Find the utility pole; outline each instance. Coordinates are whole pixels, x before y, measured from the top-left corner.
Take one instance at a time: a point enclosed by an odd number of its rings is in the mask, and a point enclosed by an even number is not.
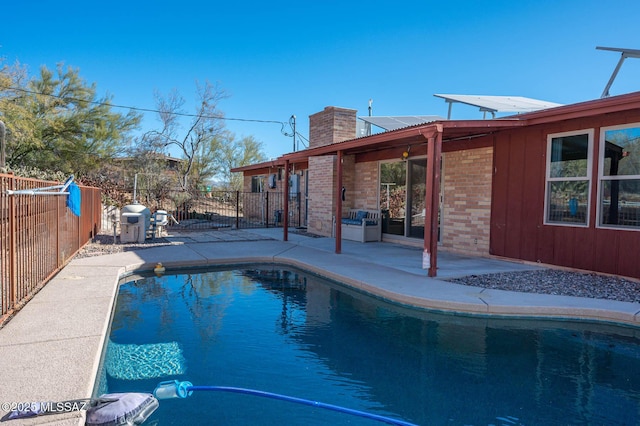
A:
[[[368,106],[368,114],[370,118],[372,115],[372,104],[373,100],[371,99],[369,99]],[[371,135],[371,124],[372,123],[368,122],[366,124],[366,135],[369,136]]]
[[[290,119],[293,131],[293,152],[297,151],[296,150],[296,116],[294,115],[292,115]]]

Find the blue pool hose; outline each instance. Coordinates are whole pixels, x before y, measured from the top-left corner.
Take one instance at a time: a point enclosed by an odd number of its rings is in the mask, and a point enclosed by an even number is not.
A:
[[[214,391],[245,394],[250,395],[274,399],[325,409],[362,417],[390,424],[404,426],[416,426],[415,424],[387,417],[325,403],[294,397],[274,393],[242,388],[219,386],[195,386],[191,383],[187,381],[180,382],[176,380],[161,382],[154,391],[154,396],[158,399],[185,398],[190,395],[195,391]]]

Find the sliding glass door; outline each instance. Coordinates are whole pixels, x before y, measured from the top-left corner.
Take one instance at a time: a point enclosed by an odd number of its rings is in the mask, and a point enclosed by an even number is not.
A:
[[[408,236],[414,238],[424,238],[425,213],[426,185],[426,159],[409,160],[408,179],[410,183],[410,188],[407,199],[407,204],[409,205],[408,212],[410,212]]]
[[[383,216],[382,233],[405,236],[406,206],[406,201],[407,163],[403,161],[398,162],[386,162],[380,164],[380,209]]]
[[[423,239],[425,230],[426,168],[426,158],[405,161],[387,162],[380,163],[380,206],[383,216],[382,233]]]

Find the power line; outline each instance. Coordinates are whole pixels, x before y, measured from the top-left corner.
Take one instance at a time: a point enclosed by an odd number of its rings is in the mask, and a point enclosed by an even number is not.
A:
[[[271,120],[248,119],[242,118],[230,118],[222,116],[214,116],[186,113],[161,111],[156,109],[136,107],[113,104],[108,102],[91,101],[69,97],[65,97],[60,95],[41,93],[17,87],[5,86],[0,86],[4,89],[19,91],[30,94],[36,95],[53,97],[59,99],[75,102],[85,102],[91,104],[103,106],[108,106],[114,108],[120,108],[143,112],[161,113],[165,114],[167,113],[172,115],[196,118],[205,118],[232,121],[266,123],[280,124],[283,129],[287,122]]]
[[[297,136],[304,140],[302,142],[306,149],[307,147],[308,149],[309,140],[304,136],[300,133],[296,131]],[[304,142],[305,140],[306,142],[306,143]]]
[[[222,116],[214,116],[195,114],[162,111],[155,109],[129,106],[113,104],[108,102],[92,101],[52,94],[42,93],[18,87],[13,87],[4,85],[0,85],[2,89],[18,91],[34,95],[46,96],[73,102],[84,102],[95,105],[104,106],[108,106],[114,108],[128,109],[133,111],[169,114],[177,116],[196,118],[204,118],[224,120],[229,121],[248,122],[272,124],[281,124],[280,132],[284,135],[290,137],[295,135],[286,133],[284,129],[287,124],[291,125],[291,119],[287,122],[272,120],[249,119],[241,118],[230,118]],[[304,140],[303,145],[308,148],[309,140],[297,131],[294,133]]]

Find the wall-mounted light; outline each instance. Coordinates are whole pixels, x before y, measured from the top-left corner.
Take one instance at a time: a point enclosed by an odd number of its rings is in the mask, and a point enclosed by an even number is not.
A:
[[[406,152],[405,150],[402,154],[402,158],[403,160],[407,160],[409,156],[410,150],[410,146],[408,146]]]

